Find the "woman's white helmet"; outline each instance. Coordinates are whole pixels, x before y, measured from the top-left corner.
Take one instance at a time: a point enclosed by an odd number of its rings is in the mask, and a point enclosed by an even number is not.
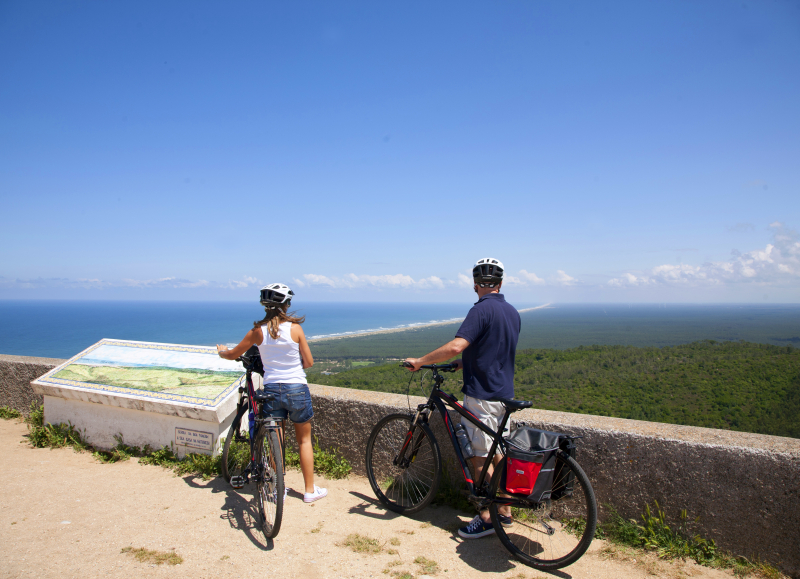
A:
[[[483,287],[487,286],[492,287],[497,284],[502,282],[503,278],[504,266],[499,260],[492,258],[484,258],[477,261],[473,269],[473,281]]]
[[[294,293],[287,285],[279,283],[272,283],[262,288],[260,294],[260,304],[266,308],[284,305],[289,306]]]

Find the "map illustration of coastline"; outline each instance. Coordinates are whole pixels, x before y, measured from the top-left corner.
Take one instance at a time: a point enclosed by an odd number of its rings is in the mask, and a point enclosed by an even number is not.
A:
[[[239,363],[219,358],[215,351],[196,348],[192,351],[176,351],[168,349],[167,345],[153,344],[152,347],[119,345],[105,343],[85,354],[54,374],[52,378],[71,381],[192,397],[213,400],[241,378],[244,370]]]

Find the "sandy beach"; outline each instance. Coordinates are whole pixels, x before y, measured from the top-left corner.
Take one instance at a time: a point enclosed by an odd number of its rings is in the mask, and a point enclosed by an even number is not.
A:
[[[373,335],[394,333],[440,326],[453,325],[462,322],[464,318],[456,318],[444,321],[418,324],[403,327],[386,329],[380,329],[361,332],[346,333],[341,335],[309,338],[307,342],[311,343],[349,338],[368,336]],[[536,307],[526,308],[518,310],[519,313],[523,313],[541,309],[546,309],[552,307],[552,303],[547,303]]]

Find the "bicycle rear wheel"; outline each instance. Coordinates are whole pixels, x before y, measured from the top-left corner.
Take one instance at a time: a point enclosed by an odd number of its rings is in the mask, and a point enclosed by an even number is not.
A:
[[[368,479],[377,498],[390,510],[403,514],[410,514],[420,511],[432,501],[437,491],[441,475],[441,457],[438,445],[428,425],[419,423],[410,431],[412,416],[404,414],[392,414],[381,419],[373,429],[368,440],[366,451],[366,466]],[[398,458],[405,445],[402,459]]]
[[[498,503],[490,504],[490,514],[499,539],[508,550],[519,560],[529,566],[546,571],[556,570],[574,563],[585,553],[594,537],[597,520],[597,506],[593,490],[587,476],[575,460],[560,451],[556,461],[555,473],[561,473],[553,483],[553,495],[562,498],[536,503],[512,506],[512,524],[508,527],[503,526],[498,519]],[[490,496],[495,496],[502,491],[501,483],[506,465],[505,458],[495,470],[491,481]]]
[[[284,478],[281,447],[277,431],[262,426],[257,434],[255,446],[255,452],[257,471],[257,496],[259,514],[262,520],[262,529],[266,538],[274,538],[278,534],[281,525],[284,502]]]
[[[250,461],[250,455],[249,432],[242,432],[242,419],[249,408],[245,405],[241,409],[234,419],[224,443],[221,460],[222,476],[229,484],[233,476],[241,476],[244,470]]]

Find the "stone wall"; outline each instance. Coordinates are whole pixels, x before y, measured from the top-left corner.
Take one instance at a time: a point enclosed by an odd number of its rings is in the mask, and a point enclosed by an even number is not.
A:
[[[15,409],[27,415],[30,409],[31,403],[35,401],[41,404],[43,399],[42,395],[36,394],[31,387],[30,382],[65,361],[58,359],[29,357],[6,355],[0,355],[0,406],[7,406]]]
[[[757,557],[781,568],[795,577],[800,577],[800,440],[773,436],[538,410],[526,410],[515,414],[514,418],[535,427],[580,436],[577,459],[591,480],[600,505],[611,504],[626,518],[638,517],[645,505],[657,500],[674,522],[682,508],[692,517],[700,516],[699,533],[715,540],[721,548],[749,557]],[[323,448],[336,447],[351,462],[356,473],[364,474],[364,453],[368,436],[375,423],[385,414],[413,410],[424,399],[393,394],[310,385],[315,412],[314,432]],[[0,403],[26,412],[35,396],[29,382],[63,361],[0,355]],[[434,416],[433,425],[451,480],[460,481],[461,475],[454,465],[454,454],[440,419]],[[608,512],[601,507],[601,517]]]
[[[714,539],[720,547],[737,554],[768,561],[796,577],[800,577],[800,440],[747,433],[531,409],[515,413],[513,418],[534,427],[585,437],[578,441],[577,459],[592,483],[603,516],[609,512],[603,505],[612,504],[624,518],[638,518],[647,504],[657,500],[674,524],[682,510],[686,509],[690,517],[700,517],[698,532],[705,537]],[[423,398],[315,385],[310,385],[315,414],[314,432],[323,447],[337,447],[353,465],[355,472],[364,474],[364,452],[371,429],[382,416],[394,412],[405,412],[423,402]],[[452,481],[463,480],[441,419],[434,416],[431,421]]]

